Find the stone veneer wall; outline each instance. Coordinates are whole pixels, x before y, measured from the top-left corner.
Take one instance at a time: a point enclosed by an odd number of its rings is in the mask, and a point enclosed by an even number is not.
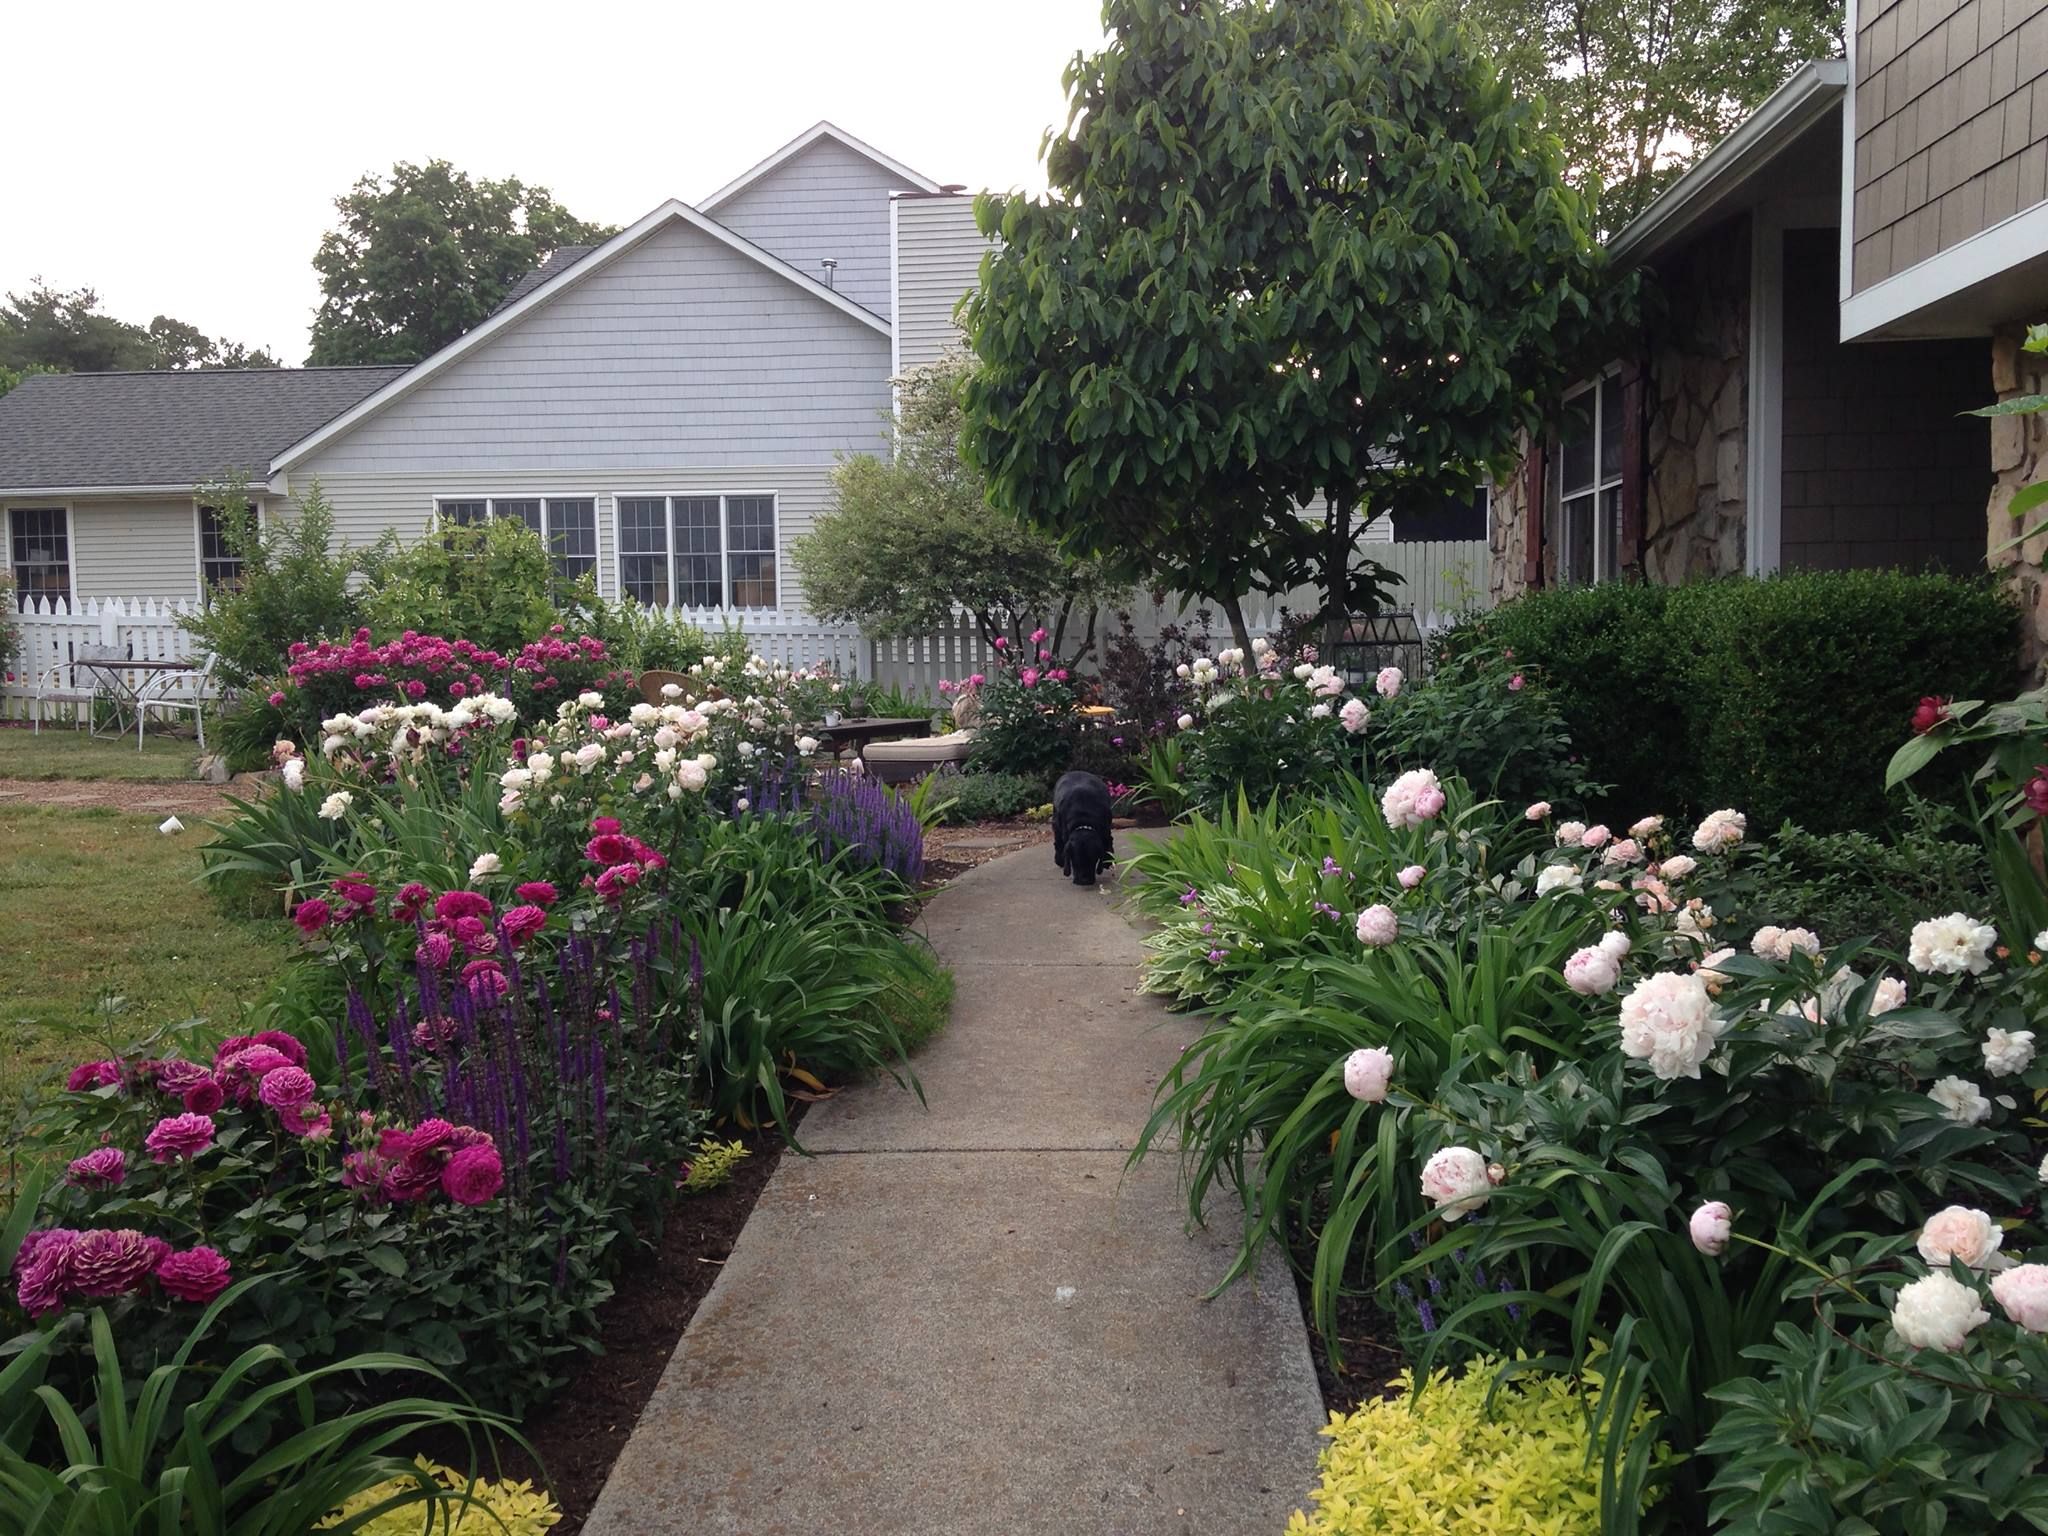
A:
[[[1746,562],[1747,389],[1750,301],[1750,223],[1747,216],[1733,219],[1687,247],[1656,273],[1665,311],[1652,330],[1645,445],[1648,468],[1641,567],[1647,578],[1664,585],[1743,570]]]
[[[2048,413],[1992,417],[1990,436],[1993,483],[1988,505],[1987,552],[1992,567],[2011,569],[2022,606],[2023,621],[2021,666],[2030,682],[2043,655],[2048,653],[2048,575],[2041,567],[2048,554],[2048,532],[1999,553],[1990,553],[2041,516],[2038,510],[2017,524],[2008,510],[2015,493],[2024,486],[2048,478]],[[2019,330],[1997,333],[1992,342],[1992,383],[2000,402],[2025,394],[2048,393],[2048,358],[2021,350]]]

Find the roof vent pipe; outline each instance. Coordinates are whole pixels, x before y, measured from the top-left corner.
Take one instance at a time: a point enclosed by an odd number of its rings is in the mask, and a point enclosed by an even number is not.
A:
[[[820,264],[824,270],[826,286],[836,291],[836,269],[838,265],[837,258],[822,258]]]

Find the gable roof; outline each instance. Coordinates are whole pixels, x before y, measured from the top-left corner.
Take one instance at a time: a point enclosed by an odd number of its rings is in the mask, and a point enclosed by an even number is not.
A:
[[[270,461],[270,474],[283,473],[405,396],[573,286],[591,278],[655,233],[680,222],[713,238],[823,302],[887,337],[892,333],[887,320],[688,205],[672,198],[603,244],[564,265],[461,336],[371,393],[335,418],[277,451]]]
[[[30,376],[0,400],[0,491],[161,491],[182,493],[236,468],[262,479],[273,455],[408,371],[403,365],[366,367],[47,374]]]
[[[597,247],[589,245],[574,245],[557,248],[540,265],[529,271],[513,284],[493,313],[505,308],[573,265]]]
[[[831,139],[909,182],[920,191],[934,193],[943,190],[941,185],[827,121],[821,120],[739,176],[713,192],[697,206],[707,212],[714,212],[722,205],[821,139]]]

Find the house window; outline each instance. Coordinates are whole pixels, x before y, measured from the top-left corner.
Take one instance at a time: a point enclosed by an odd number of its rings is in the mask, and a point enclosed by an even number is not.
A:
[[[227,539],[219,508],[201,505],[197,508],[199,559],[202,593],[218,587],[240,587],[243,575],[243,559],[233,549]]]
[[[619,570],[621,593],[653,605],[695,608],[774,608],[779,602],[777,504],[774,495],[627,497],[618,498]]]
[[[555,572],[565,583],[595,571],[597,561],[596,538],[596,503],[594,498],[492,497],[458,498],[435,498],[436,517],[443,524],[461,526],[481,524],[494,518],[517,519],[538,536],[552,556]]]
[[[1622,381],[1617,373],[1573,392],[1565,399],[1573,418],[1560,435],[1553,480],[1558,578],[1564,583],[1585,584],[1614,578],[1619,572],[1623,454]]]
[[[66,508],[12,508],[8,517],[10,556],[18,603],[24,606],[29,598],[38,597],[48,600],[71,598],[68,515]]]

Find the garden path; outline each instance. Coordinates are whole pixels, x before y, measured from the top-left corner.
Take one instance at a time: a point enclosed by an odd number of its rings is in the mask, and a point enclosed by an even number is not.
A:
[[[665,1372],[585,1529],[590,1536],[812,1536],[1234,1536],[1277,1531],[1313,1481],[1322,1405],[1291,1277],[1271,1252],[1254,1279],[1204,1301],[1233,1254],[1234,1213],[1219,1209],[1213,1232],[1187,1236],[1171,1151],[1127,1174],[1124,1161],[1189,1027],[1136,990],[1140,945],[1107,884],[1091,892],[1064,884],[1041,847],[973,869],[927,908],[928,935],[959,983],[949,1028],[916,1061],[928,1105],[883,1079],[815,1106],[801,1129],[812,1158],[785,1156]]]

